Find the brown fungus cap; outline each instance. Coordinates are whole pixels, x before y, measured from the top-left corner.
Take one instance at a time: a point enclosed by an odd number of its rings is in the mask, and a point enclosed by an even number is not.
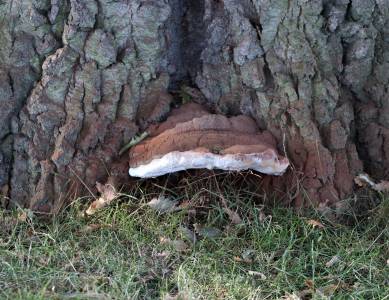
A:
[[[229,118],[222,115],[212,114],[196,103],[188,103],[173,111],[170,117],[164,122],[149,128],[150,137],[132,148],[130,152],[130,175],[143,178],[154,177],[183,170],[204,168],[211,169],[236,170],[237,171],[251,169],[267,174],[280,175],[284,173],[289,164],[288,160],[278,154],[275,148],[275,140],[268,131],[260,132],[257,127],[255,121],[248,117],[242,115]]]

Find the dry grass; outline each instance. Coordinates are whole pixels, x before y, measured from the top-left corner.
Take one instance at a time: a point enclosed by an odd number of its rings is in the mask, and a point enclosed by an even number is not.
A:
[[[388,200],[383,200],[380,206],[361,220],[353,214],[346,218],[353,221],[353,226],[338,224],[313,211],[298,214],[290,209],[277,208],[274,200],[258,192],[253,175],[234,176],[227,174],[184,178],[172,176],[168,179],[139,182],[129,190],[130,197],[126,197],[88,219],[79,214],[86,206],[86,199],[78,199],[62,214],[48,223],[43,223],[25,215],[23,211],[2,212],[0,230],[0,298],[23,299],[173,299],[211,299],[274,299],[298,297],[302,299],[389,299],[389,255]],[[152,197],[165,196],[181,205],[180,210],[161,214],[147,206]],[[239,218],[232,220],[233,213]],[[193,243],[193,232],[197,238]]]

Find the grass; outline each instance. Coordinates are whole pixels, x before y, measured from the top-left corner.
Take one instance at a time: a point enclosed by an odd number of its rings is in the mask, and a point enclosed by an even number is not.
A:
[[[0,226],[0,299],[289,299],[389,299],[389,229],[386,222],[388,214],[381,215],[380,222],[374,218],[355,221],[352,227],[332,222],[313,211],[302,215],[288,209],[261,205],[250,190],[231,188],[225,184],[220,188],[200,182],[198,186],[194,185],[177,186],[173,191],[160,186],[150,190],[139,184],[132,193],[132,197],[124,199],[88,218],[81,216],[80,211],[85,208],[81,200],[77,201],[60,216],[48,222],[43,222],[25,217],[22,211],[2,212]],[[161,193],[168,194],[184,203],[183,210],[161,214],[145,205],[151,198]],[[233,225],[220,198],[221,192],[230,209],[237,212],[242,220],[240,224]],[[197,240],[193,243],[190,232],[197,232]]]

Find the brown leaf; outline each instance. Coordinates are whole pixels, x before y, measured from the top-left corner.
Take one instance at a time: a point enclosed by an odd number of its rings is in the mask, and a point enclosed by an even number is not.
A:
[[[241,255],[244,261],[247,262],[252,263],[254,261],[256,254],[255,250],[251,249],[245,249],[247,250],[243,251],[242,255]]]
[[[7,205],[9,201],[9,197],[7,197],[7,196],[9,192],[9,186],[6,184],[0,188],[0,207],[7,207]]]
[[[304,280],[306,281],[304,282],[307,287],[311,289],[314,289],[314,284],[313,280],[309,279],[306,279],[308,280]]]
[[[255,251],[250,249],[244,251],[243,252],[241,256],[236,256],[235,255],[234,260],[238,262],[242,262],[250,264],[253,263],[255,256]]]
[[[293,294],[286,293],[282,298],[282,299],[287,300],[300,300],[303,298],[301,298],[297,295],[293,293]]]
[[[259,213],[259,221],[262,223],[265,221],[266,217],[265,213],[261,210]]]
[[[85,233],[87,233],[95,231],[102,228],[112,228],[112,225],[110,224],[87,224],[89,225],[85,225],[80,231],[80,232]]]
[[[229,217],[232,223],[236,225],[242,223],[242,220],[238,213],[234,211],[227,207],[224,207],[223,209],[224,211]]]
[[[101,225],[99,224],[91,224],[84,226],[80,231],[84,233],[91,232],[99,229],[100,227],[101,229]]]
[[[169,197],[166,197],[162,195],[161,195],[156,198],[154,198],[146,204],[148,205],[148,206],[162,214],[176,211],[181,209],[177,206],[177,201],[173,200]]]
[[[194,223],[194,227],[199,236],[206,238],[212,239],[220,237],[222,233],[222,231],[217,228],[213,227],[204,227],[201,225],[196,223],[195,225]]]
[[[165,237],[164,238],[163,236],[159,238],[160,243],[163,244],[167,244],[171,242],[171,240],[169,238]]]
[[[249,270],[248,273],[248,274],[253,276],[256,277],[260,278],[262,280],[266,280],[267,278],[265,274],[264,276],[264,274],[260,272],[254,271]]]
[[[250,264],[254,263],[253,262],[253,260],[248,258],[243,258],[238,256],[234,256],[234,261],[239,262]]]
[[[167,294],[161,299],[166,300],[189,300],[190,298],[189,296],[181,292],[175,295]]]
[[[182,240],[174,240],[170,243],[177,251],[182,252],[184,252],[188,250],[188,245]]]
[[[17,219],[19,222],[27,222],[28,219],[33,219],[34,215],[33,211],[32,211],[29,209],[25,209],[21,210],[18,214]]]
[[[180,229],[181,234],[189,241],[193,244],[195,244],[197,241],[197,237],[196,233],[191,230],[188,228],[184,226],[180,226],[179,231]]]
[[[330,296],[334,294],[337,289],[341,287],[340,285],[336,284],[331,284],[317,289],[316,291],[316,295],[317,293],[319,297],[324,298],[328,298],[328,296]]]
[[[30,238],[34,236],[35,235],[35,231],[31,228],[28,228],[26,232],[27,236]]]
[[[181,202],[178,207],[181,209],[188,209],[190,206],[190,202],[189,200],[185,200]]]
[[[17,218],[18,220],[18,221],[22,222],[26,222],[28,217],[26,212],[24,211],[23,211],[19,213]]]
[[[381,181],[380,183],[376,184],[372,187],[373,189],[379,192],[389,192],[389,181]]]
[[[328,268],[331,267],[340,261],[340,257],[337,255],[333,256],[326,264],[326,268],[327,266]]]
[[[177,251],[182,252],[188,251],[189,248],[187,244],[182,240],[172,240],[166,237],[160,237],[159,239],[161,244],[164,245],[169,245],[176,249]]]
[[[168,251],[161,251],[163,252],[159,252],[154,255],[156,258],[166,258],[170,256],[170,252]]]
[[[316,220],[311,219],[307,221],[307,224],[311,225],[313,228],[317,227],[322,229],[326,227],[320,222]]]
[[[85,213],[88,215],[92,215],[96,213],[98,210],[103,208],[109,205],[114,200],[120,196],[120,195],[116,190],[116,189],[113,185],[109,184],[107,184],[103,185],[97,182],[96,183],[96,187],[101,194],[101,195],[97,200],[93,201]]]
[[[299,291],[298,295],[299,299],[311,299],[311,297],[308,298],[308,296],[311,296],[313,292],[311,289],[305,289],[300,291]]]
[[[37,259],[38,264],[41,266],[47,266],[51,263],[51,259],[50,256],[39,256]]]

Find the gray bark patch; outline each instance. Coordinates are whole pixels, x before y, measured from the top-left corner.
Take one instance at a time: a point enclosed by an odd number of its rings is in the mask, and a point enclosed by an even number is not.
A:
[[[268,0],[242,1],[190,0],[112,1],[49,1],[15,0],[0,2],[0,189],[15,203],[55,212],[67,198],[95,192],[95,181],[105,181],[108,171],[118,158],[118,151],[142,128],[163,119],[169,109],[169,104],[156,105],[153,112],[148,108],[160,95],[179,89],[182,83],[199,89],[207,105],[217,112],[229,115],[245,114],[254,118],[260,128],[268,130],[276,137],[279,150],[285,151],[294,166],[294,173],[288,173],[284,179],[272,182],[273,188],[293,195],[296,175],[313,203],[332,203],[352,193],[352,177],[362,170],[361,161],[366,169],[378,177],[386,177],[389,164],[389,131],[387,118],[389,81],[389,4],[384,1],[272,1]],[[301,206],[302,198],[297,196],[291,199]],[[337,184],[341,178],[345,178],[343,186]]]

